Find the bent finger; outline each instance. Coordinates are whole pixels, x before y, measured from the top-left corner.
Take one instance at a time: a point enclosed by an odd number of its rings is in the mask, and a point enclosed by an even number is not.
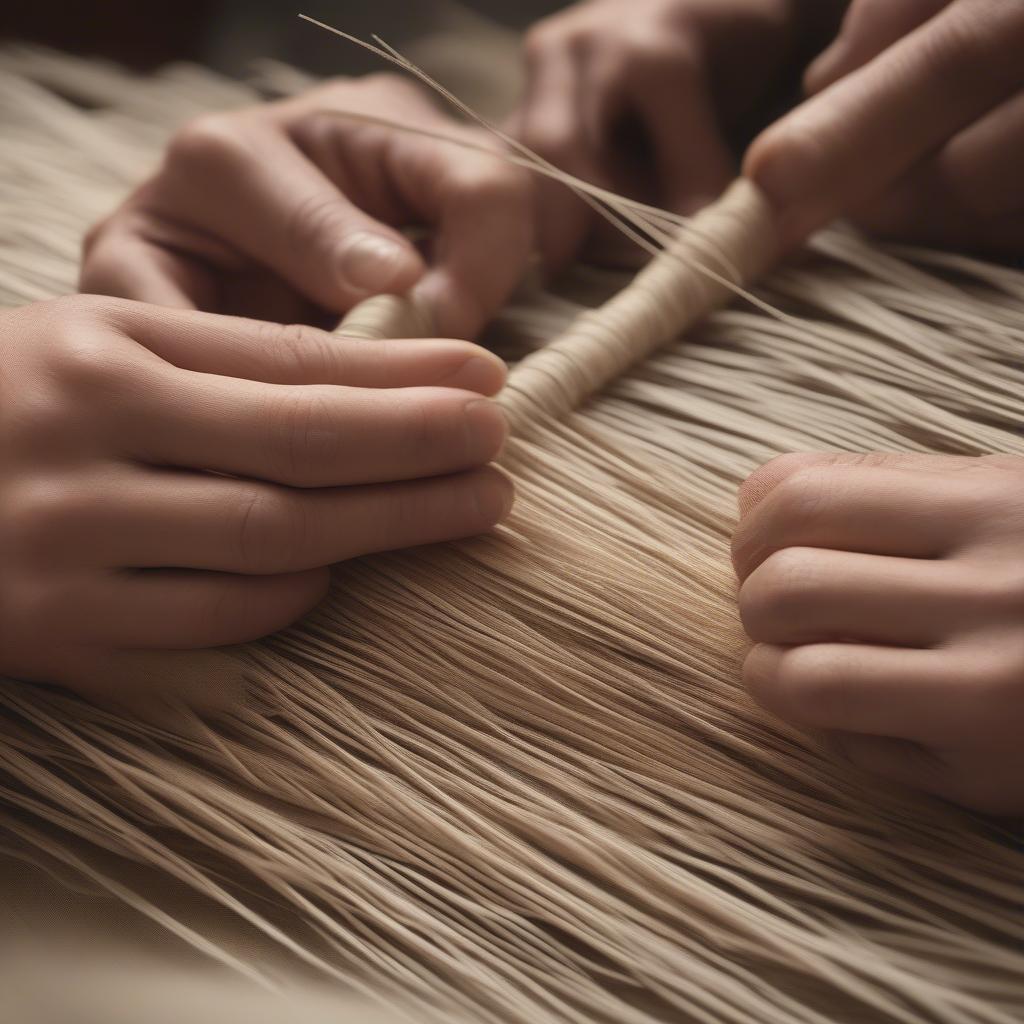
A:
[[[438,220],[430,270],[413,289],[411,294],[433,311],[440,330],[454,337],[473,338],[504,302],[522,278],[533,248],[533,188],[526,173],[502,163],[498,157],[481,156],[453,163],[449,149],[445,167],[438,170],[442,179],[437,208],[430,211]]]
[[[924,650],[845,643],[818,643],[799,646],[755,645],[744,662],[743,683],[757,703],[782,719],[800,727],[819,730],[840,730],[882,736],[893,736],[941,746],[960,740],[964,722],[975,721],[977,711],[974,691],[962,685],[965,666],[944,650]]]
[[[692,58],[670,52],[660,60],[638,67],[631,80],[631,95],[646,124],[652,138],[661,189],[669,208],[684,214],[693,213],[715,199],[735,175],[734,163],[721,130],[703,70]]]
[[[262,265],[272,268],[300,293],[327,310],[341,312],[368,295],[389,291],[405,291],[425,269],[413,246],[399,232],[365,214],[324,175],[276,125],[253,120],[246,123],[215,115],[195,121],[172,142],[159,196],[155,199],[169,216],[200,226]],[[204,188],[195,188],[196,181],[204,181]]]
[[[951,550],[961,538],[979,499],[974,487],[950,479],[948,466],[943,473],[937,463],[935,472],[915,472],[889,466],[833,465],[803,469],[785,477],[740,521],[732,541],[733,562],[740,580],[744,580],[774,552],[791,547],[821,548],[876,555],[926,559],[937,558]]]
[[[602,186],[609,184],[603,170],[600,154],[591,143],[583,115],[583,72],[579,62],[567,46],[554,45],[531,57],[528,65],[527,97],[514,119],[520,141],[553,165],[585,181]],[[546,264],[551,269],[560,269],[575,255],[593,219],[593,212],[564,185],[543,176],[536,184],[538,243]]]
[[[97,230],[84,254],[79,279],[79,289],[82,293],[112,296],[134,300],[156,306],[186,309],[209,308],[212,299],[209,275],[179,253],[154,244],[135,232],[130,214],[118,212],[108,224]]]
[[[739,608],[744,628],[752,640],[781,646],[826,642],[856,642],[889,646],[926,647],[939,642],[959,628],[965,628],[966,582],[947,563],[795,547],[777,551],[748,576],[739,594]]]

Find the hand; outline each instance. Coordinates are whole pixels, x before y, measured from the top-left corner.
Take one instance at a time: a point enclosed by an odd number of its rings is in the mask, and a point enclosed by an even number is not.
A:
[[[1024,3],[1003,0],[853,0],[839,38],[808,70],[805,84],[812,98],[764,132],[747,154],[745,170],[766,192],[783,215],[785,240],[793,244],[835,216],[846,214],[867,229],[885,236],[988,254],[1019,257],[1024,250],[1024,187],[1019,170],[1024,153]]]
[[[528,145],[555,164],[587,181],[688,214],[715,198],[737,173],[733,145],[755,115],[779,100],[789,74],[836,23],[841,6],[832,0],[588,0],[538,23],[527,35],[525,50],[528,78],[525,100],[513,119],[514,131]],[[562,186],[546,181],[540,193],[542,213],[539,219],[542,250],[554,266],[569,260],[593,221],[593,213]]]
[[[467,137],[479,144],[494,145],[488,134],[458,125],[445,118],[419,88],[402,77],[381,75],[333,82],[294,98],[236,112],[206,116],[185,126],[171,142],[162,168],[86,239],[80,289],[160,304],[286,322],[320,323],[325,312],[338,315],[373,293],[415,291],[434,310],[439,332],[456,337],[473,337],[520,280],[533,246],[533,203],[529,176],[499,158],[421,136],[338,116],[340,111],[355,111]],[[432,233],[427,260],[396,228],[422,225]]]
[[[751,475],[740,491],[741,520],[733,544],[742,620],[755,645],[744,664],[745,684],[761,705],[798,726],[825,731],[848,759],[868,771],[988,813],[1024,813],[1024,499],[1024,458],[1008,456],[966,457],[907,455],[798,455],[781,456]]]
[[[439,340],[360,342],[302,328],[77,296],[0,313],[0,654],[0,675],[57,683],[95,693],[117,678],[130,679],[134,652],[210,647],[247,641],[284,627],[320,600],[329,583],[329,564],[370,552],[446,540],[485,531],[506,514],[512,487],[500,473],[484,466],[502,446],[506,428],[500,410],[485,398],[503,383],[504,367],[496,357],[466,342]]]

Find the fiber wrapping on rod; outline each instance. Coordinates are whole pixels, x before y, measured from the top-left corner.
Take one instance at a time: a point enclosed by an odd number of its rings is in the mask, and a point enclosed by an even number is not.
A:
[[[726,295],[668,255],[649,269],[655,301],[637,309],[621,275],[578,268],[558,295],[526,289],[497,320],[489,340],[514,363],[508,402],[516,429],[501,462],[516,479],[520,499],[507,526],[472,541],[368,558],[339,567],[331,597],[300,626],[246,651],[248,699],[215,718],[158,725],[14,681],[0,687],[0,825],[15,842],[68,865],[100,849],[157,869],[223,906],[314,971],[405,1005],[416,1019],[536,1022],[1016,1022],[1024,1012],[1023,855],[994,825],[860,777],[752,705],[737,682],[742,645],[727,549],[738,481],[776,452],[825,448],[1022,453],[1024,276],[957,257],[876,248],[839,229],[821,237],[809,258],[768,277],[758,295],[794,315],[778,320],[738,303],[661,348],[677,331]],[[78,236],[157,156],[164,132],[200,108],[245,101],[247,89],[190,68],[131,83],[115,70],[42,54],[11,52],[3,60],[5,145],[0,153],[0,300],[14,303],[71,287]],[[752,277],[772,258],[753,205],[744,215],[681,237],[710,239]],[[587,311],[609,298],[629,346],[605,348],[607,318]],[[188,905],[155,908],[120,885],[117,897],[190,924]],[[579,357],[599,337],[607,364]],[[361,310],[361,329],[372,333],[378,312]],[[39,158],[64,151],[72,139],[77,161]],[[58,98],[69,94],[100,105],[89,111]],[[710,248],[697,257],[721,271]]]

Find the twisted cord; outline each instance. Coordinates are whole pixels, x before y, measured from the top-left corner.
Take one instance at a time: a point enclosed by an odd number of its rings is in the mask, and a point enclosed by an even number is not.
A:
[[[515,431],[522,433],[539,413],[557,418],[580,406],[638,362],[720,306],[733,294],[729,285],[742,287],[766,271],[778,256],[772,213],[765,198],[751,182],[739,178],[719,200],[704,210],[622,290],[602,306],[579,315],[563,333],[516,365],[500,398]],[[369,338],[431,336],[435,331],[429,312],[409,298],[378,296],[361,303],[346,316],[337,330],[341,335]]]

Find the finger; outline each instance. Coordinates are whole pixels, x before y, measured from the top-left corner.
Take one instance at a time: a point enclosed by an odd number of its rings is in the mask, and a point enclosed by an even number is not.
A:
[[[131,486],[119,486],[116,507],[107,503],[93,523],[79,522],[79,543],[91,536],[105,564],[129,568],[179,567],[258,576],[299,572],[376,552],[440,542],[486,532],[507,515],[513,496],[512,484],[499,470],[489,467],[461,474],[400,483],[319,490],[299,490],[246,481],[174,471],[152,472],[142,478],[134,475]]]
[[[804,470],[825,469],[831,466],[860,467],[875,467],[939,473],[967,468],[979,464],[979,459],[974,457],[939,455],[917,453],[861,452],[795,452],[777,456],[761,466],[744,481],[739,490],[738,501],[741,516],[746,516],[780,483],[798,471]]]
[[[114,296],[158,306],[188,309],[209,308],[213,302],[213,287],[208,272],[175,252],[153,244],[136,234],[133,218],[117,213],[108,223],[94,233],[85,248],[79,280],[79,289],[82,293]]]
[[[493,395],[504,385],[506,366],[497,356],[478,346],[459,340],[431,339],[368,341],[340,336],[303,325],[281,325],[248,319],[193,312],[185,314],[162,310],[158,313],[146,306],[126,305],[114,319],[124,332],[165,361],[184,370],[274,384],[335,384],[358,388],[401,388],[413,386],[444,386]]]
[[[902,0],[898,4],[888,0],[857,0],[849,8],[841,30],[832,44],[808,67],[804,80],[805,91],[809,94],[820,92],[835,81],[862,66],[899,40],[919,27],[950,4],[951,0]]]
[[[105,586],[98,589],[88,607],[81,609],[81,624],[91,637],[119,647],[177,649],[214,647],[251,641],[287,627],[316,605],[328,591],[330,573],[326,568],[299,573],[259,577],[169,569],[112,574]]]
[[[528,95],[517,117],[521,141],[536,153],[559,168],[583,180],[602,186],[608,184],[601,163],[600,154],[590,146],[582,116],[582,72],[579,63],[567,47],[554,44],[528,55]],[[544,177],[537,183],[538,243],[546,264],[554,270],[563,267],[577,252],[593,219],[592,211],[565,186]]]
[[[966,628],[964,609],[972,606],[968,581],[947,563],[878,556],[810,548],[791,547],[780,550],[763,561],[746,579],[739,593],[739,610],[746,633],[757,642],[781,645],[852,641],[891,646],[925,647],[939,642],[960,628]]]
[[[937,459],[934,471],[910,470],[901,465],[865,466],[837,464],[801,469],[784,477],[741,521],[733,536],[732,555],[738,576],[743,581],[774,552],[791,547],[806,547],[921,559],[938,558],[956,546],[979,501],[974,485],[959,485]]]
[[[1019,93],[951,139],[937,155],[914,168],[883,195],[853,213],[856,222],[875,234],[991,254],[1018,256],[1024,249],[1024,201],[1018,169],[1024,161],[1024,92]]]
[[[1000,816],[1019,816],[1024,810],[1024,800],[1019,783],[1018,751],[1014,748],[1005,753],[986,750],[946,756],[923,745],[901,739],[837,732],[827,737],[827,744],[837,755],[867,773],[941,798],[985,814]]]
[[[436,149],[438,189],[433,193],[423,188],[423,181],[413,182],[400,166],[394,168],[395,177],[404,181],[410,198],[416,197],[425,216],[436,225],[430,270],[412,290],[412,295],[433,311],[439,330],[454,337],[473,338],[521,281],[533,248],[534,194],[528,175],[495,156],[458,154],[451,146]],[[403,159],[396,146],[396,160]]]
[[[369,389],[319,385],[299,386],[267,384],[176,371],[152,374],[148,387],[125,399],[124,422],[133,426],[123,443],[126,456],[153,465],[207,470],[299,487],[329,487],[420,478],[468,470],[496,458],[508,433],[505,419],[496,403],[469,392],[444,388]]]
[[[923,745],[914,741],[884,736],[874,736],[838,731],[828,736],[828,745],[835,754],[867,773],[912,789],[946,797],[952,788],[953,775],[947,762]]]
[[[246,122],[213,115],[193,123],[173,142],[164,174],[165,194],[161,200],[170,215],[199,225],[259,263],[272,268],[301,293],[327,310],[341,312],[369,294],[406,290],[423,274],[424,264],[412,245],[395,230],[371,218],[345,197],[284,133],[271,124],[255,121]]]
[[[767,129],[749,149],[743,171],[763,189],[779,213],[783,243],[795,243],[842,212],[866,202],[960,130],[996,106],[1024,84],[1024,63],[1018,58],[1024,45],[1024,7],[992,0],[953,4],[862,68],[845,77]]]
[[[844,643],[821,643],[801,646],[755,645],[745,660],[743,672],[744,685],[759,704],[782,719],[803,728],[846,731],[903,738],[941,746],[956,742],[963,731],[963,723],[976,720],[976,696],[972,687],[963,685],[971,669],[944,650],[925,650]]]
[[[650,53],[646,61],[636,67],[630,81],[631,96],[651,135],[662,193],[670,208],[685,214],[695,212],[716,198],[735,175],[734,163],[719,125],[704,70],[695,57],[689,57],[685,51],[666,50]]]

